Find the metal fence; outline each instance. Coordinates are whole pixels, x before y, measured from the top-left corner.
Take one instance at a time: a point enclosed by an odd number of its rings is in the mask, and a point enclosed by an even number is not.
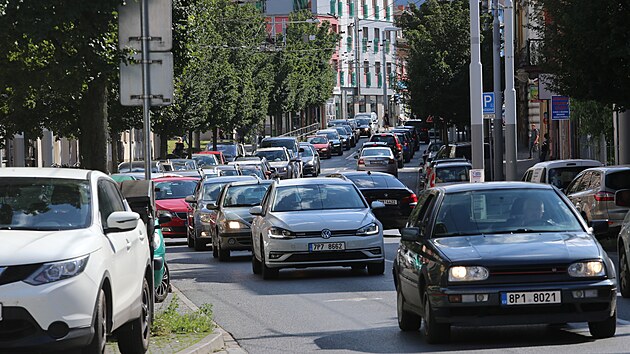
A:
[[[313,135],[318,129],[319,131],[319,124],[321,123],[313,123],[313,124],[294,130],[288,132],[278,136],[283,137],[295,137],[300,141],[304,141],[307,135]]]

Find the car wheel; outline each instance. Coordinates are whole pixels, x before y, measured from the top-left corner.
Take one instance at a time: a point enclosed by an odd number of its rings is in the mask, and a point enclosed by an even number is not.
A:
[[[434,316],[429,299],[429,295],[425,291],[424,298],[424,312],[423,321],[425,339],[429,344],[433,344],[442,343],[448,340],[450,336],[450,324],[437,323]]]
[[[340,148],[337,154],[338,156],[342,156],[343,154],[343,150],[344,149]]]
[[[194,239],[189,235],[187,235],[187,246],[190,248],[194,248]]]
[[[82,349],[82,353],[87,354],[100,353],[104,353],[106,345],[107,321],[106,315],[107,313],[107,302],[104,290],[102,288],[99,292],[95,308],[93,319],[93,324],[94,336],[88,346]]]
[[[206,244],[208,240],[204,240],[199,238],[195,238],[194,241],[194,250],[197,251],[204,251],[208,250],[208,248]]]
[[[230,250],[228,249],[223,248],[221,245],[222,244],[220,235],[216,238],[219,239],[218,246],[218,255],[219,261],[223,262],[231,260],[230,259]]]
[[[163,276],[160,283],[156,289],[155,290],[155,302],[159,302],[158,303],[162,302],[167,298],[168,294],[171,290],[170,279],[170,275],[169,270],[167,265],[165,264],[164,266],[165,268]]]
[[[277,278],[279,274],[279,270],[275,268],[270,268],[266,265],[265,258],[264,248],[263,243],[261,238],[261,272],[263,279],[268,280]]]
[[[141,300],[142,301],[140,317],[129,322],[122,326],[118,331],[118,345],[119,349],[122,354],[129,354],[144,353],[147,351],[149,343],[151,319],[151,305],[152,297],[146,277],[143,281]]]
[[[404,161],[405,163],[409,163],[411,160],[411,158],[409,157],[405,158]]]
[[[398,168],[403,168],[404,166],[403,160],[401,159],[402,160],[398,160]]]
[[[630,298],[630,268],[628,264],[628,259],[624,247],[620,247],[619,262],[619,283],[621,295],[625,298]]]
[[[368,274],[373,275],[380,275],[384,274],[385,267],[385,263],[386,262],[382,261],[378,263],[369,263],[367,264]]]
[[[261,274],[262,266],[261,268],[261,263],[256,257],[255,253],[253,251],[252,254],[252,270],[255,275]]]
[[[421,324],[422,318],[416,314],[408,311],[404,310],[404,306],[405,302],[402,292],[398,286],[397,293],[397,315],[399,327],[402,331],[415,331],[419,329]]]
[[[214,235],[212,237],[212,244],[213,258],[218,258],[219,255],[218,250],[218,241]]]
[[[616,330],[616,326],[617,316],[616,309],[612,316],[602,321],[596,322],[589,322],[588,324],[589,330],[593,338],[608,338],[614,336]]]

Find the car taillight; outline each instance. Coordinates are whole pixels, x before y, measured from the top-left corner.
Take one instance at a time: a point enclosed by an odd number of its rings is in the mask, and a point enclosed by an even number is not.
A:
[[[363,159],[359,159],[358,162],[358,164],[364,164],[364,160]]]
[[[405,197],[402,199],[402,203],[407,203],[413,205],[411,206],[415,206],[417,204],[418,200],[417,195],[412,193],[410,196]]]
[[[613,193],[601,191],[594,195],[595,200],[598,201],[614,201],[614,193]]]
[[[402,149],[402,147],[400,143],[396,143],[398,144],[396,145],[398,150],[401,151]]]
[[[435,174],[432,173],[430,176],[429,181],[429,187],[435,187]]]
[[[388,163],[389,164],[394,164],[396,162],[395,159],[389,158]]]

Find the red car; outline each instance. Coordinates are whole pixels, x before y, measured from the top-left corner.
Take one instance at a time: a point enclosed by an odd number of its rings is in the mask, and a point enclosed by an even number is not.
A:
[[[225,157],[224,156],[222,151],[201,151],[196,153],[197,154],[206,154],[215,155],[220,164],[227,164],[227,161]]]
[[[171,217],[171,221],[160,225],[164,236],[171,238],[186,237],[187,233],[187,215],[188,205],[185,199],[188,196],[193,195],[200,178],[190,177],[168,177],[166,178],[158,178],[154,179],[156,192],[155,195],[156,202],[157,216],[166,215]]]
[[[317,151],[321,158],[322,157],[331,158],[332,149],[332,145],[326,136],[322,135],[315,136],[308,136],[307,142],[313,145]]]

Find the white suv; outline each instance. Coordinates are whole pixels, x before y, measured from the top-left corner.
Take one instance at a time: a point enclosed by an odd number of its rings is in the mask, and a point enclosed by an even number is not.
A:
[[[138,214],[132,211],[113,180],[102,172],[73,169],[32,168],[1,168],[0,173],[0,290],[0,353],[40,349],[62,351],[79,348],[85,353],[103,353],[107,335],[116,334],[121,353],[143,353],[147,350],[153,305],[153,280],[149,241],[146,229]]]

